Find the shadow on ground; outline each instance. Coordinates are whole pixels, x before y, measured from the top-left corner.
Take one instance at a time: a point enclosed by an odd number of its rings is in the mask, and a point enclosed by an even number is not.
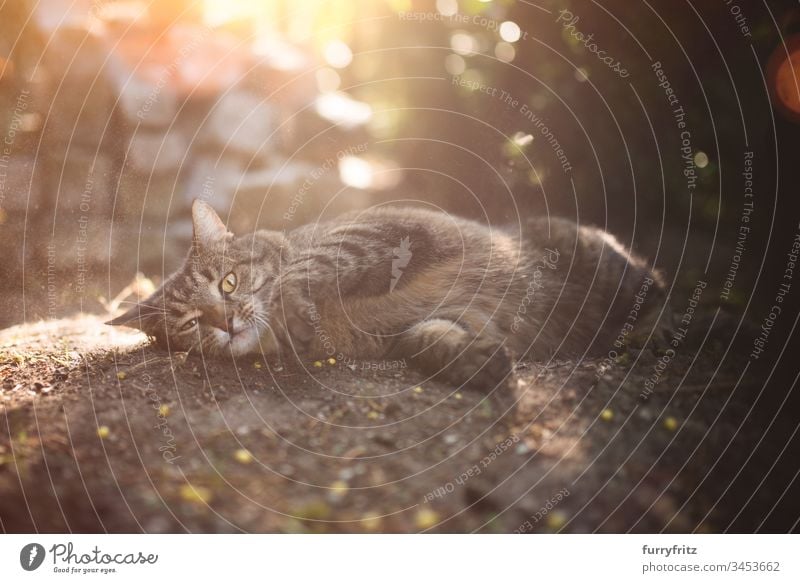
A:
[[[757,528],[756,513],[721,499],[741,463],[727,453],[757,436],[758,424],[744,423],[752,392],[737,382],[738,374],[715,371],[715,346],[704,346],[699,357],[675,357],[650,396],[643,399],[644,382],[661,356],[656,352],[631,350],[606,368],[595,362],[520,365],[513,382],[519,403],[504,419],[498,401],[476,392],[428,381],[412,370],[363,370],[362,363],[309,363],[306,370],[252,358],[234,363],[167,354],[150,347],[139,333],[106,327],[97,317],[83,317],[11,328],[0,333],[0,379],[3,383],[0,440],[0,521],[5,532],[340,532],[479,531],[483,532],[702,531]],[[754,508],[769,501],[767,492],[750,501]]]

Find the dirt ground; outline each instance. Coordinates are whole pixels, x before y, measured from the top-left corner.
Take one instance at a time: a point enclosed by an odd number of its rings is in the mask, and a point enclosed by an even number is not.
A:
[[[797,518],[784,511],[785,481],[776,480],[775,456],[752,453],[765,426],[751,410],[761,386],[740,382],[741,365],[720,366],[723,343],[708,340],[699,351],[684,351],[670,362],[650,396],[643,385],[661,356],[658,349],[629,350],[608,366],[598,362],[521,363],[502,399],[429,381],[412,369],[364,370],[364,363],[318,362],[302,366],[261,361],[204,361],[197,357],[159,352],[136,332],[104,326],[97,316],[19,326],[0,332],[0,523],[4,532],[610,532],[695,532],[784,530]],[[505,417],[501,409],[516,401]]]

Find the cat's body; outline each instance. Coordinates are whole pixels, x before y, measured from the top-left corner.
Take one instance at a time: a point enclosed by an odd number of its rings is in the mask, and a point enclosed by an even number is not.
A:
[[[659,286],[658,279],[644,262],[630,255],[615,239],[601,230],[584,228],[562,219],[536,219],[521,227],[523,237],[447,214],[406,207],[387,207],[349,214],[330,222],[304,226],[285,235],[263,231],[234,239],[207,204],[194,203],[195,245],[184,266],[144,303],[112,322],[138,326],[173,350],[196,349],[204,354],[293,353],[308,359],[337,357],[352,361],[405,360],[427,371],[460,383],[491,385],[503,380],[511,370],[510,355],[542,360],[555,354],[574,355],[609,350],[645,281],[654,292]]]

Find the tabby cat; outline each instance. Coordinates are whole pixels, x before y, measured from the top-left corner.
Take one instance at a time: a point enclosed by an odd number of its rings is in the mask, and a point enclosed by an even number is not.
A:
[[[170,351],[195,351],[206,356],[262,353],[267,356],[294,355],[307,361],[332,357],[349,361],[404,361],[433,376],[490,390],[507,378],[512,369],[512,357],[542,360],[556,356],[608,353],[624,328],[642,288],[654,293],[662,287],[657,274],[604,231],[575,225],[568,220],[539,218],[522,225],[524,237],[440,212],[416,208],[387,206],[351,213],[329,222],[308,225],[284,234],[266,230],[236,238],[207,203],[193,202],[194,244],[183,266],[150,297],[108,323],[138,327]]]

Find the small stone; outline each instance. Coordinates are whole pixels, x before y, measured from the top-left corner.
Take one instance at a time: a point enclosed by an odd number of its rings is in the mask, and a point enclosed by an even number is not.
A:
[[[159,415],[162,417],[166,417],[169,415],[170,411],[170,407],[166,404],[162,404],[159,408]]]
[[[97,434],[101,439],[105,439],[109,437],[110,435],[110,430],[108,426],[102,425],[104,426],[99,426],[97,430]]]
[[[675,417],[669,416],[664,419],[663,424],[664,428],[670,431],[674,431],[680,426],[678,421]]]
[[[454,398],[458,400],[459,400],[463,399],[463,395],[459,392],[457,392],[454,394]]]
[[[200,486],[194,486],[190,484],[185,484],[180,487],[179,494],[184,501],[200,504],[208,504],[213,497],[213,493],[207,488]]]
[[[340,471],[338,475],[340,479],[344,481],[348,481],[354,477],[355,473],[354,469],[349,468],[345,468]]]
[[[419,386],[415,387],[414,386],[413,391],[418,394],[419,394],[423,392],[423,388]]]
[[[262,364],[259,362],[254,362],[253,366],[254,366],[255,369],[260,369],[262,368]]]
[[[329,488],[328,498],[333,501],[336,501],[344,497],[347,493],[349,489],[348,483],[342,480],[337,480],[332,483]]]
[[[328,358],[326,362],[330,365],[332,366],[336,364],[336,362],[337,362],[335,358],[331,357],[332,358]]]
[[[121,381],[126,379],[127,375],[124,371],[121,371],[116,373],[117,379]]]
[[[251,453],[245,449],[239,449],[234,453],[234,457],[236,461],[242,464],[248,464],[253,461],[253,457]]]
[[[379,419],[381,417],[380,416],[379,412],[372,410],[367,413],[367,418],[373,420]]]
[[[363,528],[368,531],[373,532],[379,531],[382,525],[382,520],[381,516],[374,512],[369,512],[364,514],[361,520]]]
[[[322,368],[323,366],[323,365],[322,361],[315,361],[314,360],[313,365],[315,368]]]
[[[444,442],[449,445],[455,444],[458,440],[459,439],[457,435],[453,434],[449,434],[444,437]]]
[[[559,510],[555,510],[547,515],[546,523],[548,528],[554,531],[560,530],[567,522],[567,517],[565,513]]]
[[[606,408],[601,412],[600,416],[602,420],[608,422],[612,420],[614,416],[614,412],[610,409]]]
[[[529,453],[530,449],[525,443],[521,443],[516,446],[515,452],[519,455],[524,455],[528,453]]]
[[[638,409],[638,414],[640,418],[647,421],[651,421],[653,418],[653,411],[646,407],[642,407]]]
[[[296,509],[292,512],[296,518],[310,520],[327,520],[331,513],[331,509],[323,500],[315,500]]]
[[[425,530],[436,526],[439,522],[439,517],[436,512],[428,508],[422,508],[415,514],[414,523],[417,528],[421,530]]]

